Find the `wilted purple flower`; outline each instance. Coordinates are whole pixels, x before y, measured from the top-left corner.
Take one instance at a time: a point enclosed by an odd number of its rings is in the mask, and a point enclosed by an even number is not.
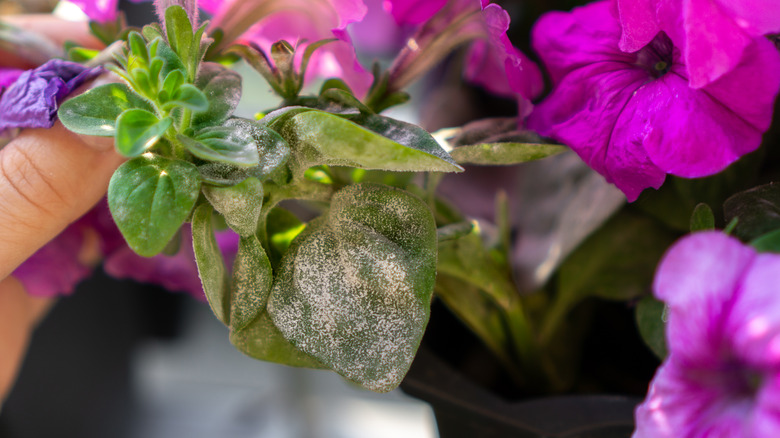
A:
[[[737,67],[747,49],[756,37],[770,33],[780,32],[780,9],[776,0],[617,0],[623,32],[620,42],[621,49],[628,52],[635,52],[650,42],[659,31],[664,31],[681,51],[691,85],[695,88],[702,87]]]
[[[634,53],[623,53],[618,46],[621,32],[612,1],[600,1],[574,10],[570,13],[554,12],[544,15],[533,29],[533,46],[542,58],[555,85],[552,94],[536,108],[529,120],[529,127],[568,145],[590,166],[623,191],[632,202],[644,188],[661,186],[667,173],[684,177],[700,177],[717,173],[741,156],[756,149],[771,121],[774,102],[780,87],[780,55],[772,43],[765,39],[755,40],[747,49],[739,65],[716,81],[697,90],[689,86],[685,66],[678,50],[664,33],[660,33],[646,46]]]
[[[426,17],[427,21],[422,24],[390,68],[390,87],[399,89],[403,88],[446,56],[454,49],[464,44],[471,43],[464,74],[467,79],[498,95],[518,98],[521,118],[527,116],[532,107],[529,101],[541,93],[543,86],[541,74],[537,66],[513,46],[506,35],[510,22],[510,17],[501,7],[486,0],[451,0],[445,3],[403,0],[386,0],[385,4],[400,23],[412,23],[421,17]]]
[[[149,258],[139,256],[128,247],[113,221],[106,202],[102,200],[97,206],[38,251],[15,270],[13,274],[22,282],[29,294],[36,296],[50,296],[67,295],[73,292],[78,284],[91,275],[92,271],[102,260],[105,272],[114,278],[131,280],[158,285],[172,291],[186,292],[201,301],[205,300],[192,247],[191,233],[187,225],[182,229],[180,249],[176,255],[170,256],[162,254]],[[231,265],[238,248],[239,236],[230,230],[217,232],[217,242],[225,257],[227,265]]]
[[[733,238],[718,232],[704,232],[688,236],[674,245],[664,257],[658,269],[654,285],[655,295],[669,306],[666,332],[669,355],[654,377],[647,398],[637,409],[635,438],[751,437],[758,438],[780,437],[780,288],[777,278],[780,267],[780,254],[760,254]]]
[[[315,52],[310,61],[306,73],[307,80],[316,77],[337,77],[343,79],[357,95],[363,96],[372,82],[372,76],[359,63],[346,28],[351,23],[361,20],[366,15],[366,7],[361,0],[212,0],[199,3],[205,11],[214,14],[211,28],[221,28],[225,33],[224,42],[229,43],[234,41],[256,43],[265,53],[270,53],[271,45],[280,40],[285,40],[300,47],[296,61],[299,66],[305,44],[327,39],[336,38],[337,40],[322,47]]]
[[[23,128],[28,127],[47,128],[52,126],[56,118],[59,101],[85,82],[95,77],[102,72],[102,67],[88,68],[76,63],[57,59],[53,59],[38,67],[24,72],[6,90],[0,98],[0,131],[10,128]]]

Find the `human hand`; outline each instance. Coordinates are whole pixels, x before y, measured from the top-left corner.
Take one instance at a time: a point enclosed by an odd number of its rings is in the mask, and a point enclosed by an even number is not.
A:
[[[113,149],[111,139],[79,136],[65,129],[59,121],[51,129],[27,129],[0,150],[0,247],[0,404],[9,393],[25,352],[32,330],[51,304],[51,299],[29,296],[20,282],[10,275],[21,263],[87,211],[104,196],[111,175],[123,160]],[[66,22],[47,15],[3,17],[5,21],[22,28],[43,33],[59,44],[65,39],[75,40],[84,45],[94,47],[99,44],[87,34],[86,23]],[[0,52],[3,67],[29,68],[21,59]]]

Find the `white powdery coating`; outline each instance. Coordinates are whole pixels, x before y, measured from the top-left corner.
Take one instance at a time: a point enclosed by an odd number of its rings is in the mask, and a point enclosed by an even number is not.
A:
[[[257,317],[265,309],[272,283],[272,271],[270,262],[262,246],[254,235],[241,240],[236,258],[234,262],[230,325],[232,330],[240,330]]]
[[[223,188],[219,187],[203,186],[203,193],[215,209],[223,215],[228,225],[242,236],[249,236],[255,234],[262,206],[263,198],[262,184],[256,179],[248,179],[236,186]]]
[[[360,191],[344,189],[334,200],[329,218],[332,222],[312,232],[286,256],[280,278],[286,279],[275,284],[268,310],[280,331],[300,349],[315,357],[349,379],[375,391],[387,391],[396,387],[408,370],[428,319],[427,301],[426,281],[420,279],[420,271],[435,265],[435,255],[418,241],[413,241],[426,233],[424,224],[415,220],[409,197],[392,193],[387,197],[389,189],[367,186]],[[384,236],[363,222],[373,222],[376,228],[391,232],[392,236]],[[382,211],[362,217],[360,207]],[[350,220],[350,213],[343,208],[354,205],[353,216],[360,216],[359,221]]]

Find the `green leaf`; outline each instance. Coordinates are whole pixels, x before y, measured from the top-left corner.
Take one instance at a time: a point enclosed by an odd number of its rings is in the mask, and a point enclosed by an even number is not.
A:
[[[254,235],[257,231],[257,227],[263,202],[263,185],[258,179],[251,177],[236,185],[228,187],[203,186],[203,191],[206,197],[218,212],[224,216],[227,223],[231,228],[243,237]]]
[[[132,54],[139,58],[143,61],[144,65],[148,65],[150,62],[150,58],[146,43],[143,37],[139,33],[135,31],[131,31],[128,35],[128,44],[130,48]]]
[[[289,160],[290,152],[288,144],[278,133],[264,126],[252,122],[250,132],[255,142],[256,148],[259,154],[259,163],[254,167],[248,168],[222,162],[216,163],[209,163],[199,166],[202,177],[210,184],[220,186],[231,186],[239,183],[249,177],[254,177],[263,182],[286,170],[285,164]]]
[[[559,283],[558,294],[561,299],[578,302],[586,297],[597,297],[614,300],[628,300],[644,295],[651,284],[658,261],[677,236],[648,217],[626,210],[622,210],[591,235],[569,256],[559,268]]]
[[[100,136],[114,136],[116,131],[115,124],[120,114],[129,109],[140,109],[148,111],[154,110],[150,103],[132,91],[125,84],[113,83],[100,86],[87,91],[82,94],[68,100],[61,105],[57,114],[65,127],[74,132],[80,134]]]
[[[166,98],[161,101],[165,102],[174,96],[179,88],[185,83],[185,77],[184,73],[180,70],[173,70],[168,73],[163,82],[162,88],[161,92],[166,92]]]
[[[142,29],[142,34],[146,39],[148,41],[153,41],[157,39],[163,40],[163,31],[159,23],[150,23],[152,24],[145,25]]]
[[[775,230],[767,233],[758,237],[750,242],[750,243],[757,251],[762,252],[771,252],[780,253],[780,228]]]
[[[198,157],[207,160],[230,164],[243,167],[256,167],[260,162],[259,150],[260,146],[258,139],[262,137],[265,132],[264,128],[249,119],[233,118],[225,122],[223,126],[208,127],[196,133],[195,138],[191,138],[181,135],[177,135],[177,139],[192,153]]]
[[[69,48],[67,54],[69,59],[75,62],[83,63],[93,59],[97,56],[100,52],[96,50],[89,49],[82,47],[73,47]]]
[[[295,176],[300,178],[308,167],[322,164],[348,166],[369,169],[378,169],[400,171],[423,171],[458,172],[463,170],[438,145],[434,139],[422,129],[412,125],[377,116],[369,118],[374,123],[369,127],[384,130],[384,136],[337,115],[313,109],[302,111],[290,111],[286,113],[268,115],[276,118],[268,124],[290,143],[294,158],[291,164]],[[385,136],[392,135],[398,142]]]
[[[168,111],[176,107],[181,107],[189,109],[195,112],[199,112],[206,111],[209,106],[209,102],[204,94],[196,87],[190,84],[185,84],[180,86],[172,96],[170,100],[163,105],[161,109]]]
[[[216,63],[202,63],[195,84],[206,96],[209,102],[209,106],[207,110],[194,116],[193,122],[194,126],[213,125],[219,125],[230,117],[235,110],[240,100],[242,92],[242,80],[239,74]]]
[[[182,60],[171,48],[165,41],[160,41],[158,44],[157,55],[155,55],[164,61],[164,66],[161,73],[162,77],[166,77],[172,70],[180,70],[184,76],[187,76],[187,69]]]
[[[691,232],[715,229],[715,218],[712,210],[706,203],[700,203],[695,208],[691,217],[690,226]]]
[[[216,241],[212,224],[212,207],[208,204],[202,204],[195,211],[192,218],[192,242],[199,275],[208,302],[212,310],[219,320],[226,325],[230,325],[230,284],[222,254]]]
[[[455,161],[460,164],[499,165],[512,165],[540,159],[560,153],[569,149],[564,146],[547,144],[509,143],[501,143],[479,144],[457,147],[449,153]]]
[[[664,360],[668,354],[665,337],[665,306],[663,302],[657,300],[651,296],[646,296],[638,304],[636,310],[636,319],[640,334],[643,340],[650,349],[659,359]]]
[[[159,120],[156,115],[146,110],[140,109],[128,109],[119,116],[116,123],[115,145],[118,151],[123,155],[127,157],[134,157],[139,155],[154,145],[172,124],[173,120],[169,117]]]
[[[371,390],[382,392],[395,388],[406,374],[421,340],[428,318],[435,277],[436,259],[436,230],[432,214],[421,200],[404,191],[374,184],[349,185],[333,196],[330,210],[326,215],[310,223],[296,239],[285,255],[267,306],[272,320],[281,333],[297,347],[345,377]]]
[[[193,56],[193,28],[185,10],[180,6],[174,5],[168,7],[165,11],[165,29],[167,33],[167,39],[170,46],[183,62],[187,65]],[[199,47],[194,49],[199,50]]]
[[[240,331],[265,312],[273,281],[273,273],[268,256],[256,236],[252,235],[241,238],[233,269],[233,278],[230,308],[230,326],[232,331]]]
[[[263,312],[244,329],[230,332],[230,342],[240,351],[249,356],[260,360],[284,364],[289,366],[313,368],[325,368],[316,359],[299,350],[289,342],[285,338],[271,320],[267,312]]]
[[[780,228],[780,183],[769,183],[735,194],[726,200],[723,207],[725,214],[726,222],[738,218],[735,234],[743,240],[753,240],[769,232]]]
[[[108,202],[113,217],[128,244],[138,254],[147,257],[153,256],[162,251],[181,225],[188,217],[200,193],[200,176],[195,166],[187,162],[155,156],[150,153],[133,159],[121,165],[111,178],[108,191]]]

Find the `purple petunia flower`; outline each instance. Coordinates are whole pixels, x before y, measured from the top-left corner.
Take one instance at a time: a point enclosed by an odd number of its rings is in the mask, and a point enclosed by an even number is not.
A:
[[[684,177],[700,177],[717,173],[743,155],[756,149],[771,122],[774,102],[780,87],[780,55],[772,43],[765,39],[757,39],[747,48],[739,65],[716,81],[699,89],[689,87],[686,69],[679,51],[665,33],[660,33],[646,46],[634,53],[623,53],[618,47],[621,31],[613,1],[600,1],[568,12],[552,12],[541,17],[533,29],[533,44],[550,73],[554,86],[552,94],[536,108],[529,120],[529,127],[568,145],[590,166],[623,191],[632,202],[644,188],[661,186],[667,173]]]
[[[372,75],[363,68],[358,61],[349,36],[346,29],[349,24],[362,20],[366,13],[366,7],[361,0],[209,0],[200,2],[200,7],[215,16],[210,27],[223,29],[225,33],[224,41],[228,43],[237,42],[253,42],[268,54],[272,44],[280,40],[285,40],[302,48],[306,44],[326,39],[337,39],[316,51],[310,60],[306,73],[307,81],[317,77],[337,77],[343,79],[359,97],[364,95],[373,81]],[[296,66],[300,65],[303,49],[298,49]]]
[[[681,50],[691,84],[695,89],[712,82],[733,69],[740,63],[744,53],[757,36],[780,32],[780,8],[775,0],[617,0],[623,32],[619,45],[623,51],[635,52],[650,42],[659,31],[664,31]]]
[[[47,128],[53,126],[60,101],[82,84],[98,75],[103,71],[102,67],[88,68],[76,63],[57,59],[53,59],[38,67],[24,72],[5,91],[0,98],[0,131],[10,128]]]
[[[13,274],[23,284],[30,295],[47,297],[71,294],[79,283],[90,276],[93,270],[102,260],[104,269],[108,275],[118,279],[128,279],[157,285],[172,291],[186,292],[204,302],[205,298],[199,277],[192,246],[191,234],[188,226],[182,228],[180,249],[177,254],[170,256],[162,254],[149,258],[139,256],[128,247],[115,224],[105,201],[101,201],[91,211],[68,227],[58,236],[38,251],[15,270]],[[239,236],[230,229],[216,233],[217,241],[227,263],[230,267],[238,249]]]
[[[6,89],[17,80],[20,75],[24,73],[25,70],[5,67],[0,67],[0,97]]]
[[[780,254],[760,254],[733,238],[718,232],[704,232],[691,235],[676,243],[663,258],[655,278],[654,294],[668,305],[667,338],[669,355],[654,377],[647,398],[636,410],[636,430],[632,438],[763,437],[770,438],[780,435],[780,298],[780,283],[776,280],[780,267]]]

